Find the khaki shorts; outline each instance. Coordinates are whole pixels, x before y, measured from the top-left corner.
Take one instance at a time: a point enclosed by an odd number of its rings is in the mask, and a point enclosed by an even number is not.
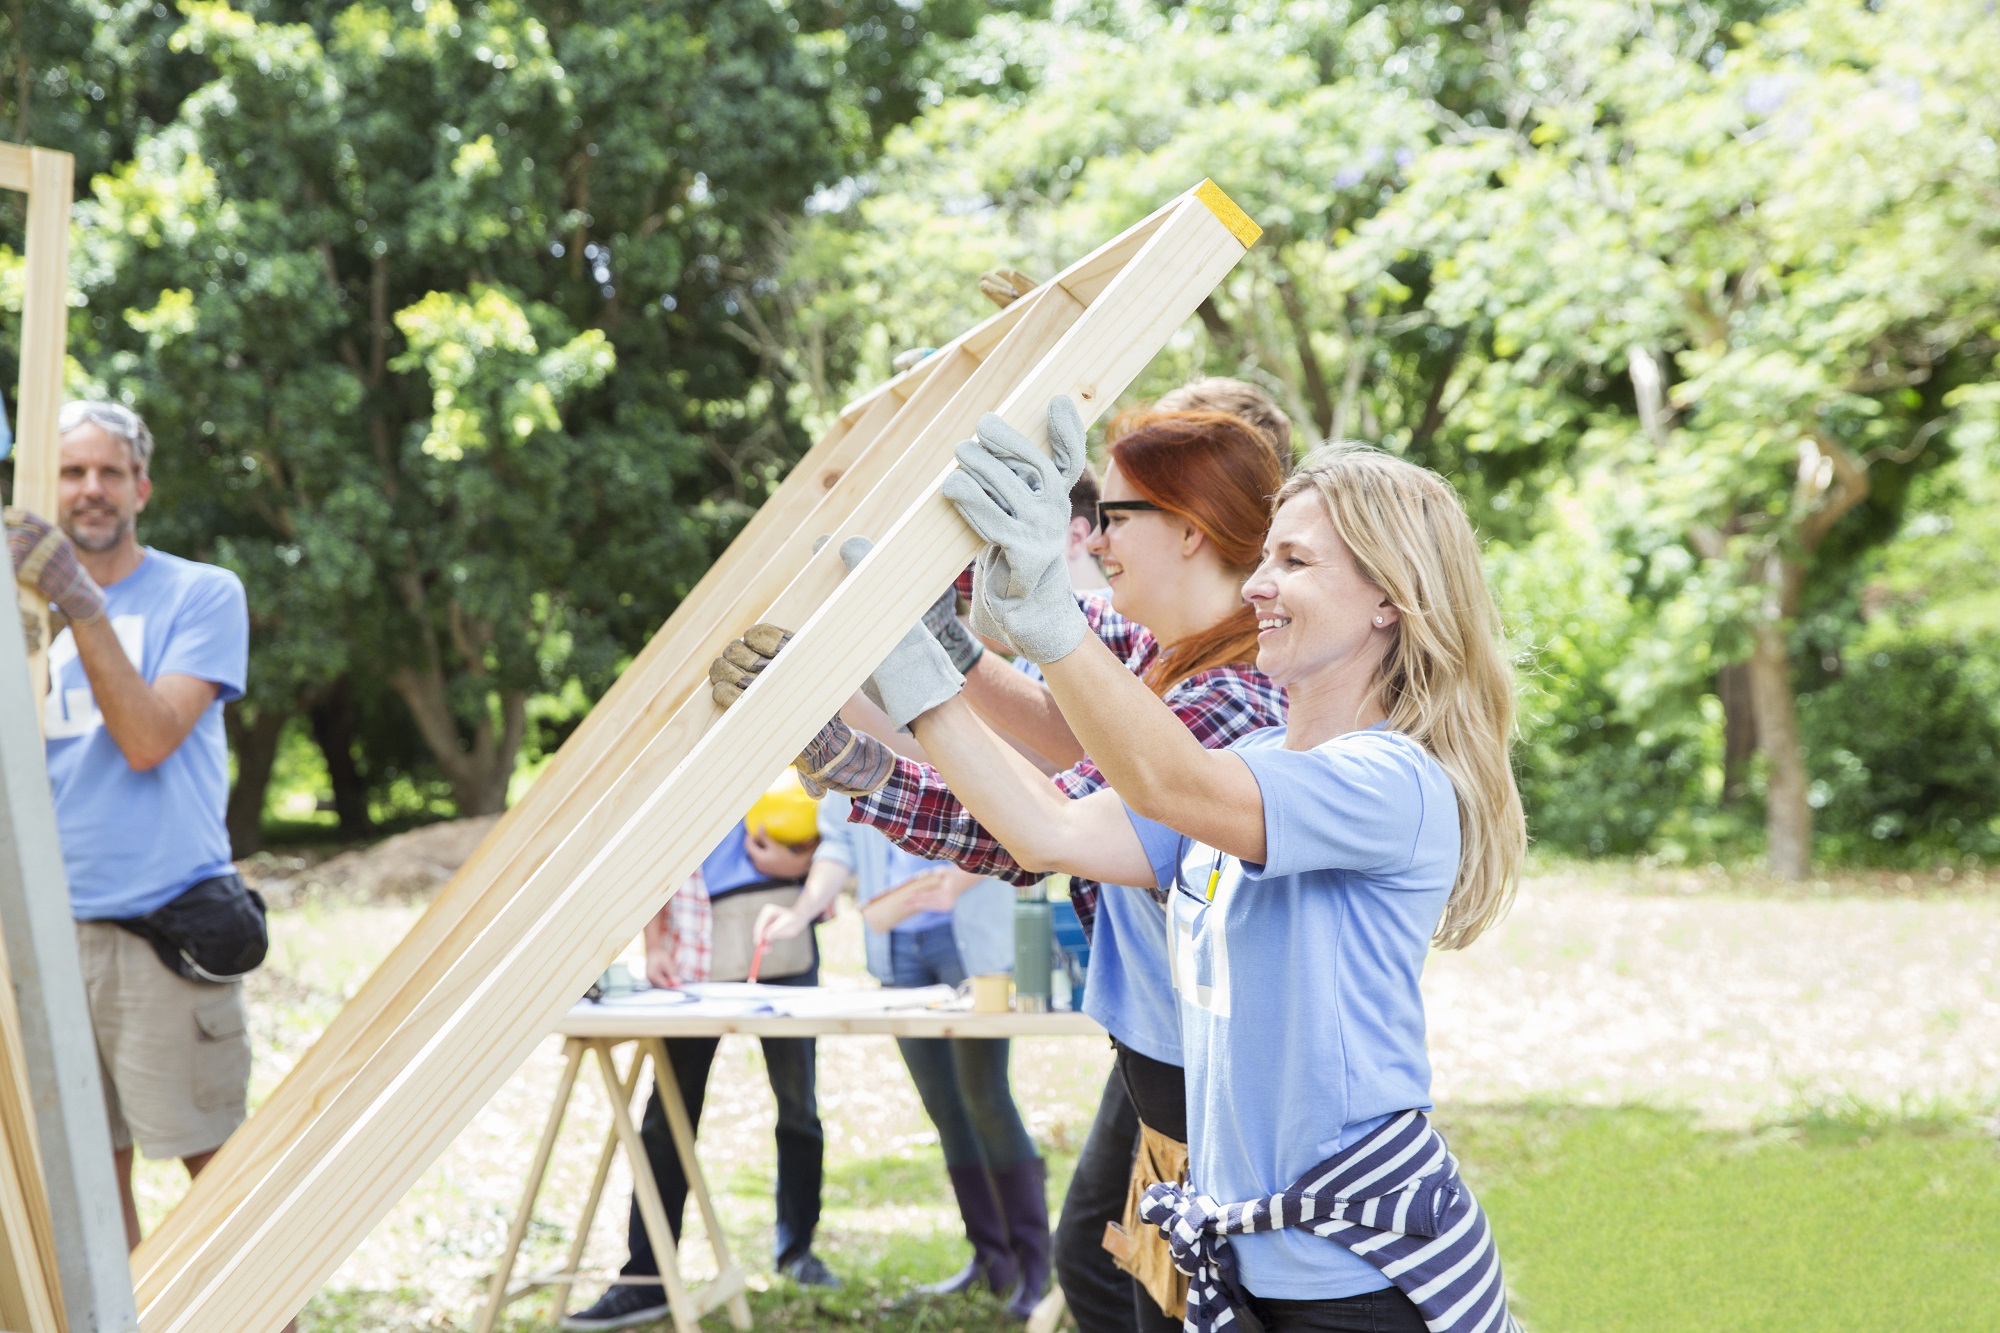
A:
[[[85,989],[97,1045],[114,1148],[126,1149],[136,1141],[148,1159],[195,1156],[216,1149],[245,1117],[251,1052],[240,982],[220,984],[187,980],[164,965],[149,942],[110,922],[76,922]]]

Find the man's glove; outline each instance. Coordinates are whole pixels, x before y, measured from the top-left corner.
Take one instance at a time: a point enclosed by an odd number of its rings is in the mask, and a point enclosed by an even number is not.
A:
[[[981,417],[975,438],[957,446],[958,469],[947,476],[941,488],[969,525],[990,544],[975,562],[972,628],[981,635],[1006,641],[1037,665],[1067,656],[1090,630],[1071,587],[1065,556],[1070,522],[1070,492],[1085,462],[1084,428],[1070,398],[1057,395],[1048,406],[1048,455],[994,413]]]
[[[980,274],[978,282],[981,292],[997,306],[1004,308],[1034,289],[1038,284],[1033,278],[1020,270],[1002,268]]]
[[[889,653],[863,686],[863,692],[887,714],[898,729],[907,727],[912,720],[952,698],[963,689],[964,679],[946,650],[920,620]],[[852,572],[873,548],[867,537],[849,537],[840,548],[841,559]]]
[[[986,649],[957,617],[957,587],[955,582],[924,615],[922,622],[945,650],[953,665],[962,676],[968,676]]]
[[[72,623],[91,623],[105,615],[105,594],[81,564],[75,546],[66,534],[39,516],[27,510],[9,506],[3,511],[16,580],[19,585],[35,592],[58,607]]]
[[[726,709],[735,702],[790,639],[791,633],[774,625],[761,622],[752,626],[743,636],[727,645],[722,654],[712,661],[709,673],[712,695],[716,703]]]
[[[806,791],[816,799],[831,790],[851,796],[867,795],[883,785],[893,768],[894,753],[873,737],[855,732],[836,716],[808,743],[794,763]],[[759,623],[726,647],[724,653],[713,661],[709,672],[713,697],[725,710],[735,702],[790,639],[791,633],[769,623]]]

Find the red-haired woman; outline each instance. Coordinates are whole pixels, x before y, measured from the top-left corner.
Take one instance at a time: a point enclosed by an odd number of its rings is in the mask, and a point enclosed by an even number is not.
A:
[[[1249,733],[1284,723],[1284,693],[1255,668],[1257,626],[1238,589],[1254,564],[1284,469],[1267,435],[1236,416],[1212,411],[1124,415],[1110,424],[1099,521],[1090,543],[1110,582],[1110,594],[1078,595],[1091,630],[1164,701],[1205,748],[1224,748]],[[1134,1329],[1177,1329],[1180,1323],[1116,1269],[1102,1246],[1107,1222],[1123,1219],[1141,1124],[1183,1156],[1187,1130],[1179,1019],[1169,968],[1165,907],[1140,891],[1100,895],[1097,884],[1073,879],[1071,891],[1093,940],[1085,1009],[1112,1034],[1118,1062],[1084,1146],[1063,1207],[1053,1262],[1081,1333],[1128,1333]],[[929,764],[898,756],[836,719],[800,758],[801,772],[855,798],[851,818],[878,828],[911,853],[1024,885],[1037,881],[971,816]],[[988,654],[954,621],[937,626],[966,682],[964,696],[989,723],[1051,762],[1057,788],[1074,800],[1106,786],[1041,684]],[[1024,1276],[1011,1308],[1024,1316],[1046,1285],[1048,1254],[1041,1162],[952,1171],[951,1180],[969,1230],[993,1203],[984,1179],[992,1178]],[[956,1285],[969,1285],[1005,1256],[976,1255]],[[838,772],[816,769],[837,755]]]

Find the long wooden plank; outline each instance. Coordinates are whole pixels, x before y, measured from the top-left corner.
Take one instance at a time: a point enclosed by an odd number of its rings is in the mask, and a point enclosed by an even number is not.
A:
[[[27,192],[26,264],[12,501],[54,518],[56,427],[61,401],[67,325],[69,227],[74,161],[68,153],[8,145],[0,158],[0,185]],[[8,1319],[23,1318],[25,1327],[54,1330],[61,1327],[61,1291],[54,1234],[30,1096],[24,1036],[10,983],[0,1001],[0,1130],[8,1159],[0,1215],[12,1261],[6,1269],[9,1290],[0,1300]],[[46,657],[40,646],[29,657],[29,677],[37,716],[47,685]],[[17,589],[14,594],[25,612],[40,621],[39,646],[49,640],[46,602]]]
[[[54,1240],[42,1174],[28,1078],[24,1041],[14,1000],[15,993],[4,950],[0,950],[0,1141],[0,1222],[0,1327],[25,1333],[62,1333],[60,1277],[54,1270]]]
[[[57,423],[62,400],[66,346],[69,251],[74,164],[71,154],[39,148],[28,150],[30,170],[26,235],[26,269],[12,502],[55,519],[57,463]],[[38,648],[30,656],[30,680],[38,710],[48,685],[45,649],[50,638],[46,603],[17,589],[16,597],[42,625]]]
[[[529,876],[574,820],[589,810],[704,677],[706,663],[743,619],[771,601],[819,532],[837,529],[935,414],[1048,293],[1072,313],[1103,289],[1159,225],[1164,209],[1063,272],[1040,291],[982,322],[924,362],[842,410],[841,422],[801,464],[562,750],[520,804],[488,836],[394,952],[249,1122],[233,1136],[164,1225],[133,1256],[141,1301],[184,1262],[191,1247],[231,1210],[467,944]]]
[[[488,927],[453,963],[442,981],[246,1199],[141,1309],[148,1332],[274,1328],[300,1304],[548,1030],[606,954],[624,943],[761,789],[971,555],[977,543],[935,495],[934,476],[922,504],[891,531],[884,550],[844,585],[832,548],[809,561],[780,605],[839,588],[800,630],[807,648],[782,655],[756,706],[734,710],[719,722],[706,698],[693,699]],[[1005,400],[1004,410],[1023,427],[1039,433],[1042,403],[1054,392],[1070,392],[1092,417],[1129,381],[1243,253],[1243,244],[1200,198],[1185,197],[1098,300]],[[907,464],[938,474],[961,430],[928,438]]]

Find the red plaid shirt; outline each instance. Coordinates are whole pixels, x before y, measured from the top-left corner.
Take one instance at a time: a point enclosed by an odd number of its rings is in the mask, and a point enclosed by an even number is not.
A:
[[[934,767],[898,756],[888,782],[876,792],[855,799],[848,819],[878,828],[905,849],[927,859],[948,861],[970,872],[1027,885],[1043,877],[1024,868],[958,801]],[[1169,690],[1163,699],[1205,748],[1219,749],[1256,730],[1285,724],[1286,702],[1283,690],[1254,667],[1225,666],[1192,675]],[[1078,600],[1094,633],[1137,675],[1144,673],[1161,649],[1151,631],[1113,612],[1108,595],[1080,595]],[[1095,765],[1088,758],[1051,778],[1072,800],[1102,789],[1108,784]],[[1093,930],[1099,883],[1071,878],[1070,894],[1086,933]]]

